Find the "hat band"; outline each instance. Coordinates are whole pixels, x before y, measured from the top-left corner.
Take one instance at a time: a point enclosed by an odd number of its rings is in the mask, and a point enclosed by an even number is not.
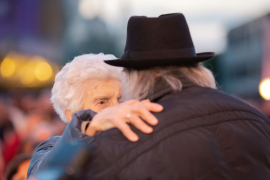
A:
[[[196,53],[194,47],[190,48],[175,50],[167,50],[155,51],[139,52],[135,52],[125,51],[121,57],[120,59],[124,60],[125,59],[131,59],[129,60],[135,59],[133,60],[142,59],[153,59],[166,58],[170,58],[187,57],[195,57],[196,55]]]

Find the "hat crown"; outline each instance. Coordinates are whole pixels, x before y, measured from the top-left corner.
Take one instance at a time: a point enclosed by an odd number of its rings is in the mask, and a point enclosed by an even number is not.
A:
[[[206,60],[213,58],[215,54],[212,52],[196,53],[189,30],[186,20],[183,14],[179,13],[172,14],[168,14],[162,15],[156,18],[149,18],[145,16],[133,16],[128,20],[127,35],[126,44],[124,52],[120,58],[115,60],[106,60],[105,62],[110,65],[123,67],[137,69],[147,69],[152,67],[165,66],[174,66],[193,65]]]
[[[127,30],[127,36],[125,50],[123,51],[128,51],[135,52],[142,51],[177,50],[189,48],[194,48],[192,40],[186,20],[183,14],[179,13],[169,14],[162,15],[156,18],[150,18],[143,16],[134,16],[129,19]]]

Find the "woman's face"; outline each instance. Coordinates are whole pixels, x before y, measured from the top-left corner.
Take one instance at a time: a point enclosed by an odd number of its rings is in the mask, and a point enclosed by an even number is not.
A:
[[[121,82],[117,80],[111,79],[112,80],[102,81],[97,81],[93,82],[90,86],[91,86],[87,94],[86,93],[85,101],[83,107],[83,109],[91,109],[92,111],[99,112],[108,107],[110,107],[118,105],[121,101],[121,94],[122,96],[121,87]]]

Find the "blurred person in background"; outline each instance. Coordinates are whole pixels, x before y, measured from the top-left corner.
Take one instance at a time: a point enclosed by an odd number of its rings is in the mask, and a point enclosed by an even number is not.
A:
[[[117,59],[112,55],[105,55],[101,53],[99,54],[92,54],[82,55],[74,58],[74,60],[66,64],[56,76],[54,85],[52,89],[52,93],[51,100],[55,110],[59,115],[62,120],[68,124],[62,136],[58,136],[52,137],[40,144],[35,151],[28,170],[28,178],[35,175],[45,167],[48,160],[54,153],[54,151],[57,151],[60,145],[66,142],[79,142],[83,140],[87,140],[91,141],[92,137],[101,132],[116,127],[131,141],[137,141],[138,137],[130,128],[126,123],[129,121],[128,113],[133,111],[133,116],[138,119],[134,124],[141,131],[148,134],[153,130],[138,117],[143,117],[145,121],[153,125],[157,124],[157,119],[148,111],[158,112],[162,110],[161,106],[146,100],[141,102],[134,100],[128,101],[121,104],[122,98],[122,82],[124,75],[121,68],[110,66],[103,62],[105,59]],[[82,110],[87,110],[94,116],[96,113],[101,114],[95,118],[85,118],[83,121],[76,119],[76,112]],[[114,107],[117,113],[104,112],[102,111],[109,107]]]
[[[9,164],[7,168],[6,175],[6,180],[26,180],[27,178],[27,172],[31,159],[31,155],[20,155],[16,157],[15,157]]]
[[[29,154],[33,154],[35,148],[39,144],[45,140],[52,136],[61,135],[65,127],[63,122],[59,118],[55,112],[51,103],[50,102],[50,90],[44,90],[40,92],[22,91],[12,90],[9,92],[1,92],[0,103],[0,179],[3,179],[6,168],[10,161],[18,155]]]
[[[0,154],[1,152],[0,159],[0,179],[4,174],[5,168],[8,163],[15,157],[20,147],[20,140],[19,135],[15,128],[13,123],[8,113],[8,107],[6,101],[6,100],[0,98]]]
[[[37,111],[33,111],[28,115],[27,120],[27,124],[24,129],[24,135],[20,137],[23,140],[22,143],[19,153],[33,154],[34,150],[38,144],[39,144],[49,138],[49,137],[57,135],[61,135],[62,131],[63,131],[63,127],[59,127],[57,126],[58,122],[57,120],[52,120],[45,112],[41,111],[41,112]]]

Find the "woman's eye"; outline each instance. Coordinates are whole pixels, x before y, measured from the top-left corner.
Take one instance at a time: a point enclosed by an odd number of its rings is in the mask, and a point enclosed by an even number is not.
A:
[[[109,100],[102,100],[98,102],[99,105],[103,105],[109,102],[107,101]]]
[[[101,104],[101,105],[106,103],[104,102],[106,101],[100,101],[99,104]]]

